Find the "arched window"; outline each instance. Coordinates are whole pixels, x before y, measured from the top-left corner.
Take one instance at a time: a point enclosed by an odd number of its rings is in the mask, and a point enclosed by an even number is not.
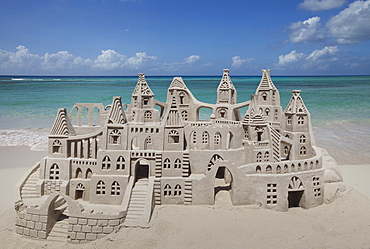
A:
[[[214,148],[216,149],[220,149],[221,147],[221,134],[218,132],[216,132],[214,136]]]
[[[117,160],[116,166],[116,170],[124,170],[125,168],[125,158],[124,160],[123,156],[119,156]]]
[[[223,108],[218,111],[220,119],[221,118],[226,118],[227,117],[227,113],[226,109]]]
[[[115,180],[112,184],[111,189],[111,194],[112,196],[116,196],[120,195],[120,186],[118,182],[116,181]]]
[[[148,120],[151,119],[152,119],[152,112],[148,110],[146,111],[145,111],[144,115],[144,119]]]
[[[151,136],[148,136],[145,140],[145,147],[144,145],[145,149],[151,148],[150,147],[152,143],[152,139]]]
[[[300,137],[300,143],[303,144],[306,142],[306,137],[303,133]]]
[[[276,169],[276,173],[279,174],[281,173],[281,167],[278,165]]]
[[[82,174],[83,175],[81,168],[77,168],[75,177],[78,178],[83,178]]]
[[[302,168],[301,163],[298,163],[298,171],[302,171]]]
[[[195,145],[197,141],[197,136],[196,131],[193,131],[192,136],[192,141]]]
[[[274,118],[275,121],[278,121],[279,117],[279,113],[277,109],[275,109]]]
[[[107,156],[106,155],[103,159],[102,164],[102,169],[105,170],[109,170],[111,166],[111,161],[109,157]]]
[[[261,168],[262,167],[258,166],[256,168],[256,173],[260,173],[261,172]]]
[[[206,131],[205,130],[202,134],[202,143],[204,144],[208,144],[209,136],[208,132]]]
[[[110,137],[110,144],[119,144],[121,143],[120,139],[121,141],[120,137],[121,139],[121,134],[119,130],[115,129],[112,132],[111,130]]]
[[[52,180],[59,180],[59,166],[57,164],[53,164],[50,169],[49,179]]]
[[[263,153],[259,152],[257,154],[257,159],[256,160],[257,162],[261,162],[262,160],[262,154]]]
[[[267,162],[269,161],[269,153],[267,150],[264,155],[264,161]]]
[[[180,169],[181,167],[181,160],[178,158],[177,158],[174,163],[174,168]]]
[[[293,163],[291,166],[291,172],[295,172],[295,165]]]
[[[284,154],[287,155],[288,155],[289,151],[289,147],[287,146],[285,146],[284,149]]]
[[[284,166],[284,173],[288,173],[288,165],[286,163]]]
[[[163,167],[164,168],[170,168],[171,167],[171,163],[169,158],[167,158],[164,160]]]
[[[164,188],[164,196],[171,196],[171,186],[168,184],[166,184]]]
[[[266,116],[268,117],[270,112],[270,109],[268,108],[266,108],[265,111]]]
[[[290,116],[288,116],[287,119],[287,124],[290,125],[291,125],[292,121],[292,117]]]
[[[188,119],[188,112],[185,110],[184,109],[181,113],[181,115],[184,121],[187,121]]]
[[[313,170],[314,168],[314,164],[311,160],[310,165],[310,169]]]
[[[267,100],[267,93],[265,92],[263,92],[261,96],[262,96],[262,100],[265,101]]]
[[[271,174],[272,172],[272,168],[269,164],[266,168],[266,172],[267,174]]]
[[[301,156],[307,155],[306,154],[306,148],[307,147],[304,146],[300,147],[299,151]]]
[[[169,133],[168,138],[168,142],[171,143],[179,143],[179,133],[175,130],[171,130]]]
[[[181,196],[181,186],[178,184],[177,184],[174,189],[174,196]]]
[[[300,116],[298,118],[298,125],[303,125],[304,123],[304,117]]]
[[[89,179],[90,179],[92,174],[92,171],[89,167],[86,172],[86,177],[84,178]]]
[[[61,153],[62,151],[62,143],[58,140],[56,140],[54,141],[52,147],[53,145],[53,153]]]
[[[185,99],[186,95],[184,92],[180,92],[179,96],[179,100],[180,104],[185,104],[186,102],[186,97]]]
[[[306,161],[304,164],[304,170],[308,170],[308,163]]]
[[[105,195],[105,183],[101,180],[97,183],[96,188],[96,195]]]

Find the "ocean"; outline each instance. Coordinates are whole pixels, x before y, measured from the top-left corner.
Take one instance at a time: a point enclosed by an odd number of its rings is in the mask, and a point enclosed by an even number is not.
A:
[[[137,82],[137,77],[81,77],[31,76],[0,76],[0,145],[27,145],[36,150],[41,150],[46,148],[47,133],[53,124],[58,107],[70,110],[75,103],[102,103],[106,105],[111,104],[112,96],[122,96],[122,103],[130,103],[132,93]],[[326,149],[341,164],[370,164],[370,76],[325,76],[295,77],[272,76],[272,80],[280,92],[281,104],[284,110],[291,96],[291,91],[297,89],[302,90],[301,95],[310,113],[317,145]],[[206,76],[192,77],[183,77],[184,82],[198,100],[210,103],[216,103],[217,88],[222,76]],[[237,90],[238,102],[249,100],[251,94],[254,94],[261,78],[260,76],[230,76]],[[156,99],[165,102],[168,87],[174,77],[147,77],[146,80],[154,93]],[[202,112],[201,119],[207,119],[210,113]],[[240,110],[243,117],[246,108]]]

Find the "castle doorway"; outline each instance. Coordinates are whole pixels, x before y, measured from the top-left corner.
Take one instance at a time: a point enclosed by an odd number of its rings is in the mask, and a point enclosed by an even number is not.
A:
[[[224,166],[220,166],[217,171],[215,177],[214,194],[214,198],[215,204],[220,203],[232,205],[231,198],[231,194],[230,192],[232,184],[232,176],[229,170]]]
[[[69,210],[67,202],[65,198],[61,196],[60,196],[54,200],[53,201],[50,205],[50,207],[54,209],[51,213],[55,222],[49,234],[48,235],[47,240],[55,241],[64,242],[67,240],[68,236],[68,228]]]
[[[300,207],[303,205],[304,201],[304,190],[305,190],[301,180],[297,177],[293,176],[295,177],[292,177],[288,186],[288,207],[291,208],[296,207]]]
[[[85,188],[82,183],[79,183],[76,187],[75,193],[75,197],[76,201],[78,199],[84,199],[84,196]]]
[[[136,167],[135,178],[135,182],[141,179],[148,179],[149,177],[149,163],[145,160],[139,160],[137,163]]]

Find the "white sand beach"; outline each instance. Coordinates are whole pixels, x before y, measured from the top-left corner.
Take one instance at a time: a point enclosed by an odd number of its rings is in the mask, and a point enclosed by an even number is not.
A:
[[[340,165],[347,188],[342,197],[331,203],[307,210],[299,208],[293,208],[286,212],[279,212],[260,208],[256,206],[231,206],[229,202],[220,200],[215,206],[157,206],[154,212],[150,227],[145,229],[141,228],[125,228],[102,239],[86,244],[78,245],[26,238],[15,233],[13,199],[14,186],[24,173],[28,169],[36,162],[46,155],[45,151],[32,151],[26,146],[20,147],[0,147],[0,180],[1,184],[0,201],[0,238],[3,248],[109,248],[117,247],[128,248],[267,248],[370,248],[370,182],[367,178],[370,174],[370,165]]]

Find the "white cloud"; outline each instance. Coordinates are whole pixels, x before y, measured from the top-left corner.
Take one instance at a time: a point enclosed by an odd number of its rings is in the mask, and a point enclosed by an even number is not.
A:
[[[284,66],[293,62],[295,62],[301,59],[305,56],[304,53],[297,53],[295,49],[288,54],[284,55],[280,55],[279,57],[279,61],[277,65],[280,66]]]
[[[246,63],[246,59],[241,59],[241,57],[239,56],[235,56],[233,57],[232,58],[232,62],[233,60],[232,67],[234,67],[239,68],[245,61]]]
[[[348,1],[346,0],[304,0],[303,2],[299,4],[299,8],[313,11],[328,10],[340,7],[346,2]]]
[[[251,58],[243,59],[239,56],[235,56],[233,57],[232,58],[232,67],[239,68],[243,63],[250,62],[254,60],[254,58]]]
[[[299,21],[291,24],[289,27],[290,31],[289,35],[290,39],[290,42],[296,43],[307,42],[311,42],[316,41],[323,40],[325,37],[323,29],[320,29],[321,26],[320,21],[320,17],[316,16],[303,21]]]
[[[317,61],[315,62],[320,62],[324,60],[331,60],[329,61],[337,60],[337,58],[332,56],[336,55],[339,51],[339,50],[337,46],[325,46],[323,49],[319,50],[314,50],[311,54],[306,57],[306,60]]]
[[[72,68],[75,58],[73,55],[68,53],[68,51],[59,51],[58,53],[52,54],[47,53],[43,56],[42,67],[45,69],[59,69]]]
[[[136,70],[140,68],[145,64],[154,60],[157,60],[157,57],[155,56],[149,56],[145,53],[147,52],[140,52],[135,54],[137,55],[134,57],[130,57],[125,64],[127,66],[131,68],[136,69]]]
[[[120,54],[113,50],[109,49],[107,50],[102,50],[101,53],[94,62],[93,65],[93,67],[98,68],[109,70],[110,69],[115,69],[123,66],[124,64],[124,62],[125,56]]]
[[[0,67],[4,69],[25,69],[30,68],[34,65],[38,65],[38,68],[42,59],[39,55],[33,54],[31,54],[27,48],[21,45],[16,48],[18,52],[9,52],[11,51],[0,50]]]
[[[356,1],[350,4],[347,8],[342,11],[337,15],[333,17],[328,21],[326,25],[328,29],[331,36],[337,38],[337,42],[342,44],[351,43],[355,43],[370,40],[370,0],[365,1]]]
[[[190,56],[185,59],[186,63],[190,64],[194,63],[202,58],[198,55],[192,55]]]

